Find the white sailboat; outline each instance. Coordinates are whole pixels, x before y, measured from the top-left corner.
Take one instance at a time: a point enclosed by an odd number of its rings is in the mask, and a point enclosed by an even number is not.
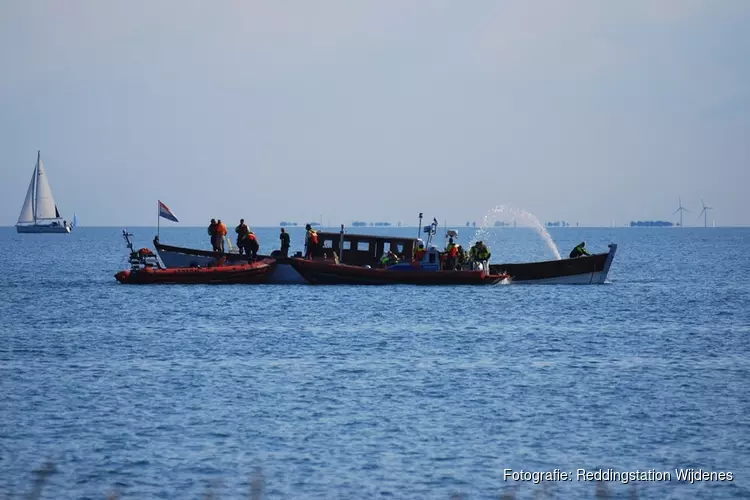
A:
[[[38,151],[37,161],[33,173],[16,227],[18,233],[70,233],[71,225],[60,217],[59,211],[55,203],[45,170]]]

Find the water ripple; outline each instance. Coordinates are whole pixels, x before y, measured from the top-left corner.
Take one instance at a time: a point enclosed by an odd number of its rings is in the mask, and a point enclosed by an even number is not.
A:
[[[392,287],[124,287],[111,277],[125,262],[117,230],[83,228],[54,246],[0,231],[2,341],[0,352],[0,492],[19,494],[30,491],[34,472],[50,459],[57,468],[45,488],[48,498],[101,498],[112,490],[133,498],[198,497],[213,489],[221,498],[247,498],[256,466],[262,468],[265,498],[446,498],[458,491],[470,498],[495,498],[515,485],[503,480],[503,468],[532,470],[613,468],[621,471],[693,467],[735,473],[732,483],[637,483],[639,498],[746,498],[750,493],[746,478],[750,472],[750,341],[749,230],[717,230],[712,237],[698,238],[699,231],[671,231],[552,229],[552,236],[563,249],[584,239],[591,248],[603,250],[613,234],[620,245],[609,285],[588,287],[496,287],[491,289]],[[563,498],[592,498],[594,484],[574,483],[516,484],[520,496],[545,491]],[[538,239],[512,239],[512,228],[498,233],[492,255],[545,252]],[[175,244],[204,245],[202,229],[162,231]],[[10,256],[29,253],[34,248],[38,266],[18,266]],[[610,483],[611,492],[625,496],[630,487]],[[277,231],[258,232],[262,242],[273,241]]]

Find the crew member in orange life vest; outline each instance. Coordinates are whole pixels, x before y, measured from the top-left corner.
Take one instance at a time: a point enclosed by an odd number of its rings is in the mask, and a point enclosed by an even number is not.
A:
[[[317,256],[318,252],[319,240],[317,232],[313,230],[310,224],[307,224],[305,228],[306,228],[305,247],[305,259],[311,259],[316,256]]]
[[[252,260],[255,260],[257,257],[257,253],[259,249],[259,243],[257,238],[253,231],[248,231],[247,237],[245,241],[245,251],[247,255],[251,257]]]
[[[449,238],[449,242],[446,248],[446,253],[447,255],[444,270],[454,270],[456,267],[458,251],[458,247],[453,243],[453,238]]]
[[[223,223],[221,219],[218,219],[216,224],[217,238],[220,245],[220,250],[223,254],[224,250],[224,238],[227,234],[227,226]]]

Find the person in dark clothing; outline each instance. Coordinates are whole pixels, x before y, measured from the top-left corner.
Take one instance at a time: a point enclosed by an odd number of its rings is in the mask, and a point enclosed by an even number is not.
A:
[[[319,240],[317,232],[313,230],[310,224],[307,224],[305,228],[306,229],[305,246],[305,259],[311,259],[320,255],[319,248]]]
[[[288,257],[288,253],[290,246],[290,237],[283,227],[282,227],[280,231],[281,251],[281,257]]]
[[[220,252],[221,250],[220,240],[218,234],[217,223],[215,219],[211,219],[210,224],[207,230],[211,242],[212,248],[214,252]]]
[[[468,258],[467,253],[462,246],[463,245],[458,245],[457,250],[458,250],[457,261],[457,265],[456,269],[458,270],[462,270],[466,265]]]
[[[584,256],[588,256],[592,255],[585,249],[585,242],[582,242],[574,248],[569,254],[569,258],[576,258]]]
[[[240,224],[234,229],[237,234],[237,238],[236,242],[240,254],[243,254],[243,249],[247,255],[247,247],[247,239],[249,232],[249,227],[245,224],[244,219],[240,219]]]

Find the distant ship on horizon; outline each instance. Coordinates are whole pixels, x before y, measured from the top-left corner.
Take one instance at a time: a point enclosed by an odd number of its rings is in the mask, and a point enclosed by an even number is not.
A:
[[[671,222],[667,221],[662,221],[657,220],[657,221],[630,221],[630,227],[671,227],[675,225]]]

